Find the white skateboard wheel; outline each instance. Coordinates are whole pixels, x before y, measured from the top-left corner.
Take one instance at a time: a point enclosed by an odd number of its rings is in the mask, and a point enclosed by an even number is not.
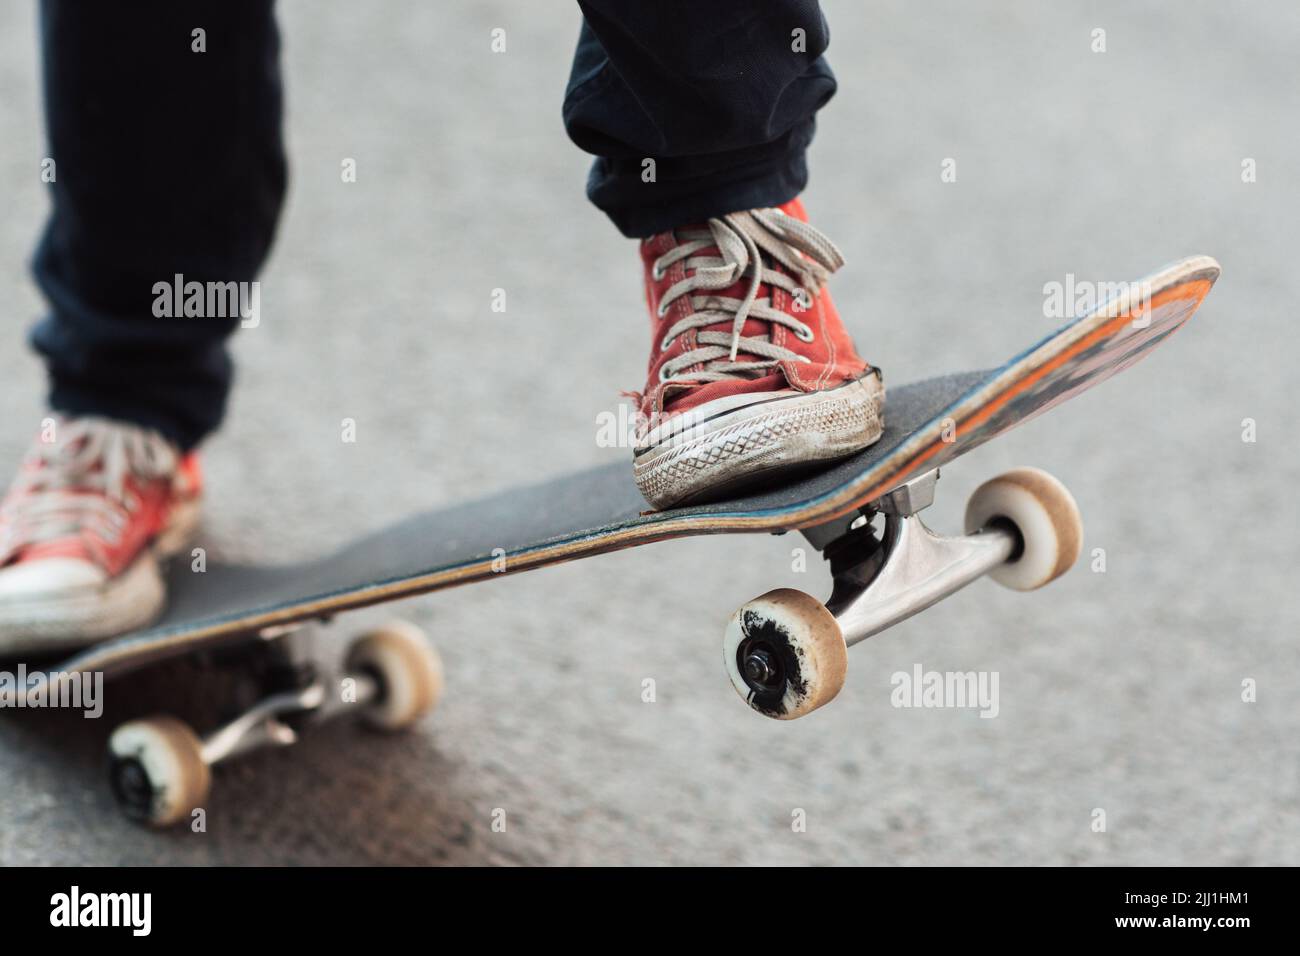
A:
[[[1015,590],[1026,591],[1041,587],[1063,574],[1075,563],[1081,551],[1083,532],[1081,516],[1074,498],[1061,482],[1046,472],[1035,468],[1021,467],[1000,475],[979,486],[969,499],[965,515],[965,527],[968,534],[1002,521],[1013,525],[1020,538],[1020,547],[1010,560],[989,573],[995,581]]]
[[[348,672],[368,674],[378,682],[378,696],[366,705],[362,718],[370,725],[378,729],[394,731],[407,728],[436,707],[444,687],[443,667],[440,658],[423,632],[413,625],[401,621],[390,623],[362,635],[350,646],[346,664]]]
[[[111,781],[114,793],[127,815],[152,826],[163,827],[179,823],[205,802],[210,788],[211,772],[203,758],[201,741],[190,727],[178,719],[166,715],[126,722],[114,730],[109,740]]]
[[[776,589],[740,607],[730,619],[724,637],[724,662],[733,686],[752,709],[775,719],[793,719],[804,715],[831,701],[844,685],[847,668],[847,648],[838,623],[821,602],[806,593],[791,589]]]

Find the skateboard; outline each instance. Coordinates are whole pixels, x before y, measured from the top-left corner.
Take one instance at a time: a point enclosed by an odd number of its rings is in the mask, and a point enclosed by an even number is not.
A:
[[[1216,261],[1203,255],[1173,263],[1139,282],[1118,286],[1116,294],[995,369],[950,374],[889,389],[883,437],[857,455],[786,483],[724,501],[651,511],[633,485],[631,464],[620,462],[414,517],[358,540],[326,558],[289,566],[208,565],[200,574],[184,561],[169,570],[170,606],[151,628],[94,646],[56,665],[34,684],[50,694],[95,671],[108,680],[176,656],[230,651],[263,678],[255,705],[203,737],[172,716],[134,720],[111,735],[111,786],[128,815],[156,825],[178,822],[207,798],[212,766],[251,749],[293,743],[304,725],[352,711],[380,729],[402,729],[419,719],[437,703],[444,677],[435,652],[419,630],[402,622],[371,630],[353,643],[340,669],[329,673],[307,655],[313,629],[340,612],[665,539],[706,534],[800,532],[829,562],[834,587],[826,602],[792,589],[774,590],[738,608],[724,630],[724,662],[732,684],[753,710],[774,718],[798,718],[831,701],[845,680],[847,648],[934,604],[984,575],[1018,591],[1039,588],[1068,570],[1080,552],[1083,526],[1074,500],[1060,481],[1035,468],[1018,469],[984,482],[967,502],[964,533],[947,537],[930,531],[918,515],[933,499],[940,468],[1006,430],[1045,412],[1136,362],[1189,320],[1219,275]]]

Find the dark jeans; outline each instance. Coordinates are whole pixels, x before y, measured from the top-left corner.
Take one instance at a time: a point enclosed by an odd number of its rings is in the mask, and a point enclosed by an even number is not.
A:
[[[800,193],[807,182],[805,151],[814,133],[814,113],[835,93],[836,81],[822,56],[830,36],[816,0],[652,0],[578,0],[585,17],[562,112],[569,136],[582,149],[597,156],[588,180],[587,195],[627,236],[642,237],[725,212],[778,205]],[[654,160],[654,182],[643,178],[646,160]],[[802,31],[802,49],[796,52],[796,30]]]
[[[52,408],[70,414],[96,414],[153,426],[188,449],[217,427],[223,415],[233,371],[224,343],[240,318],[156,316],[156,286],[182,274],[186,282],[236,283],[254,280],[271,246],[286,186],[277,32],[271,0],[132,0],[130,4],[43,0],[41,8],[46,116],[55,172],[52,211],[33,266],[51,311],[32,331],[32,341],[49,366]],[[813,114],[834,93],[835,81],[821,56],[829,36],[816,0],[728,0],[579,0],[585,17],[562,115],[573,142],[597,156],[588,181],[588,195],[627,236],[643,236],[728,211],[779,204],[801,192],[806,180],[804,152],[813,135]],[[192,29],[206,30],[206,52],[192,52]],[[796,50],[796,30],[804,31],[804,49]]]

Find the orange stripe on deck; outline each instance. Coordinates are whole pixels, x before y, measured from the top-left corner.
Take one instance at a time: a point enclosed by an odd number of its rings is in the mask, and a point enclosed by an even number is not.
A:
[[[979,426],[1006,404],[1084,350],[1113,333],[1116,327],[1132,319],[1132,310],[1127,310],[1113,318],[1060,354],[1014,384],[978,411],[957,425],[956,436],[960,436]],[[910,472],[918,465],[932,458],[946,442],[941,439],[919,453],[861,496],[859,500],[870,501],[897,486],[899,476]],[[1189,298],[1196,300],[1193,311],[1209,291],[1211,284],[1210,280],[1200,279],[1164,290],[1149,300],[1148,309],[1156,309],[1168,302]]]

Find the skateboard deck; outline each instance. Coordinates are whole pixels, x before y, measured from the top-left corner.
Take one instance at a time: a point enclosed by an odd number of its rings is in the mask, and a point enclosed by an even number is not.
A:
[[[634,486],[630,462],[624,461],[421,515],[369,535],[319,560],[289,566],[210,565],[200,573],[179,561],[170,572],[168,609],[154,627],[91,647],[18,689],[24,700],[78,698],[84,680],[109,679],[162,660],[231,644],[233,661],[258,685],[258,701],[204,736],[168,714],[125,722],[109,738],[111,788],[126,814],[159,827],[182,822],[208,799],[212,766],[260,747],[291,745],[305,726],[349,713],[386,731],[410,727],[435,707],[444,681],[438,656],[419,629],[400,622],[370,630],[351,643],[342,669],[332,674],[305,649],[310,622],[347,610],[650,542],[689,535],[800,530],[829,561],[835,588],[827,601],[788,588],[771,591],[738,608],[723,635],[723,659],[732,685],[754,711],[783,720],[803,716],[830,702],[844,684],[848,647],[888,628],[986,575],[1018,591],[1039,588],[1067,570],[1078,557],[1083,531],[1076,503],[1064,485],[1038,469],[1017,469],[981,484],[967,503],[966,534],[947,537],[931,532],[917,514],[932,501],[938,469],[1000,433],[1073,397],[1142,358],[1189,319],[1219,275],[1215,260],[1197,256],[1163,268],[994,369],[953,373],[888,390],[883,437],[861,453],[785,485],[722,501],[660,511],[649,510]]]
[[[723,501],[659,511],[651,511],[634,486],[630,462],[622,461],[420,515],[364,537],[319,560],[280,566],[211,564],[201,573],[192,572],[186,560],[177,561],[169,572],[170,604],[161,619],[148,629],[94,646],[55,666],[61,672],[99,671],[112,677],[178,654],[252,638],[276,627],[528,569],[662,540],[694,535],[807,529],[856,513],[910,479],[948,463],[999,434],[1071,398],[1136,362],[1189,320],[1219,274],[1215,260],[1202,256],[1179,261],[1126,288],[1116,298],[1071,322],[998,367],[982,371],[963,371],[888,389],[883,437],[863,452],[788,484]]]

